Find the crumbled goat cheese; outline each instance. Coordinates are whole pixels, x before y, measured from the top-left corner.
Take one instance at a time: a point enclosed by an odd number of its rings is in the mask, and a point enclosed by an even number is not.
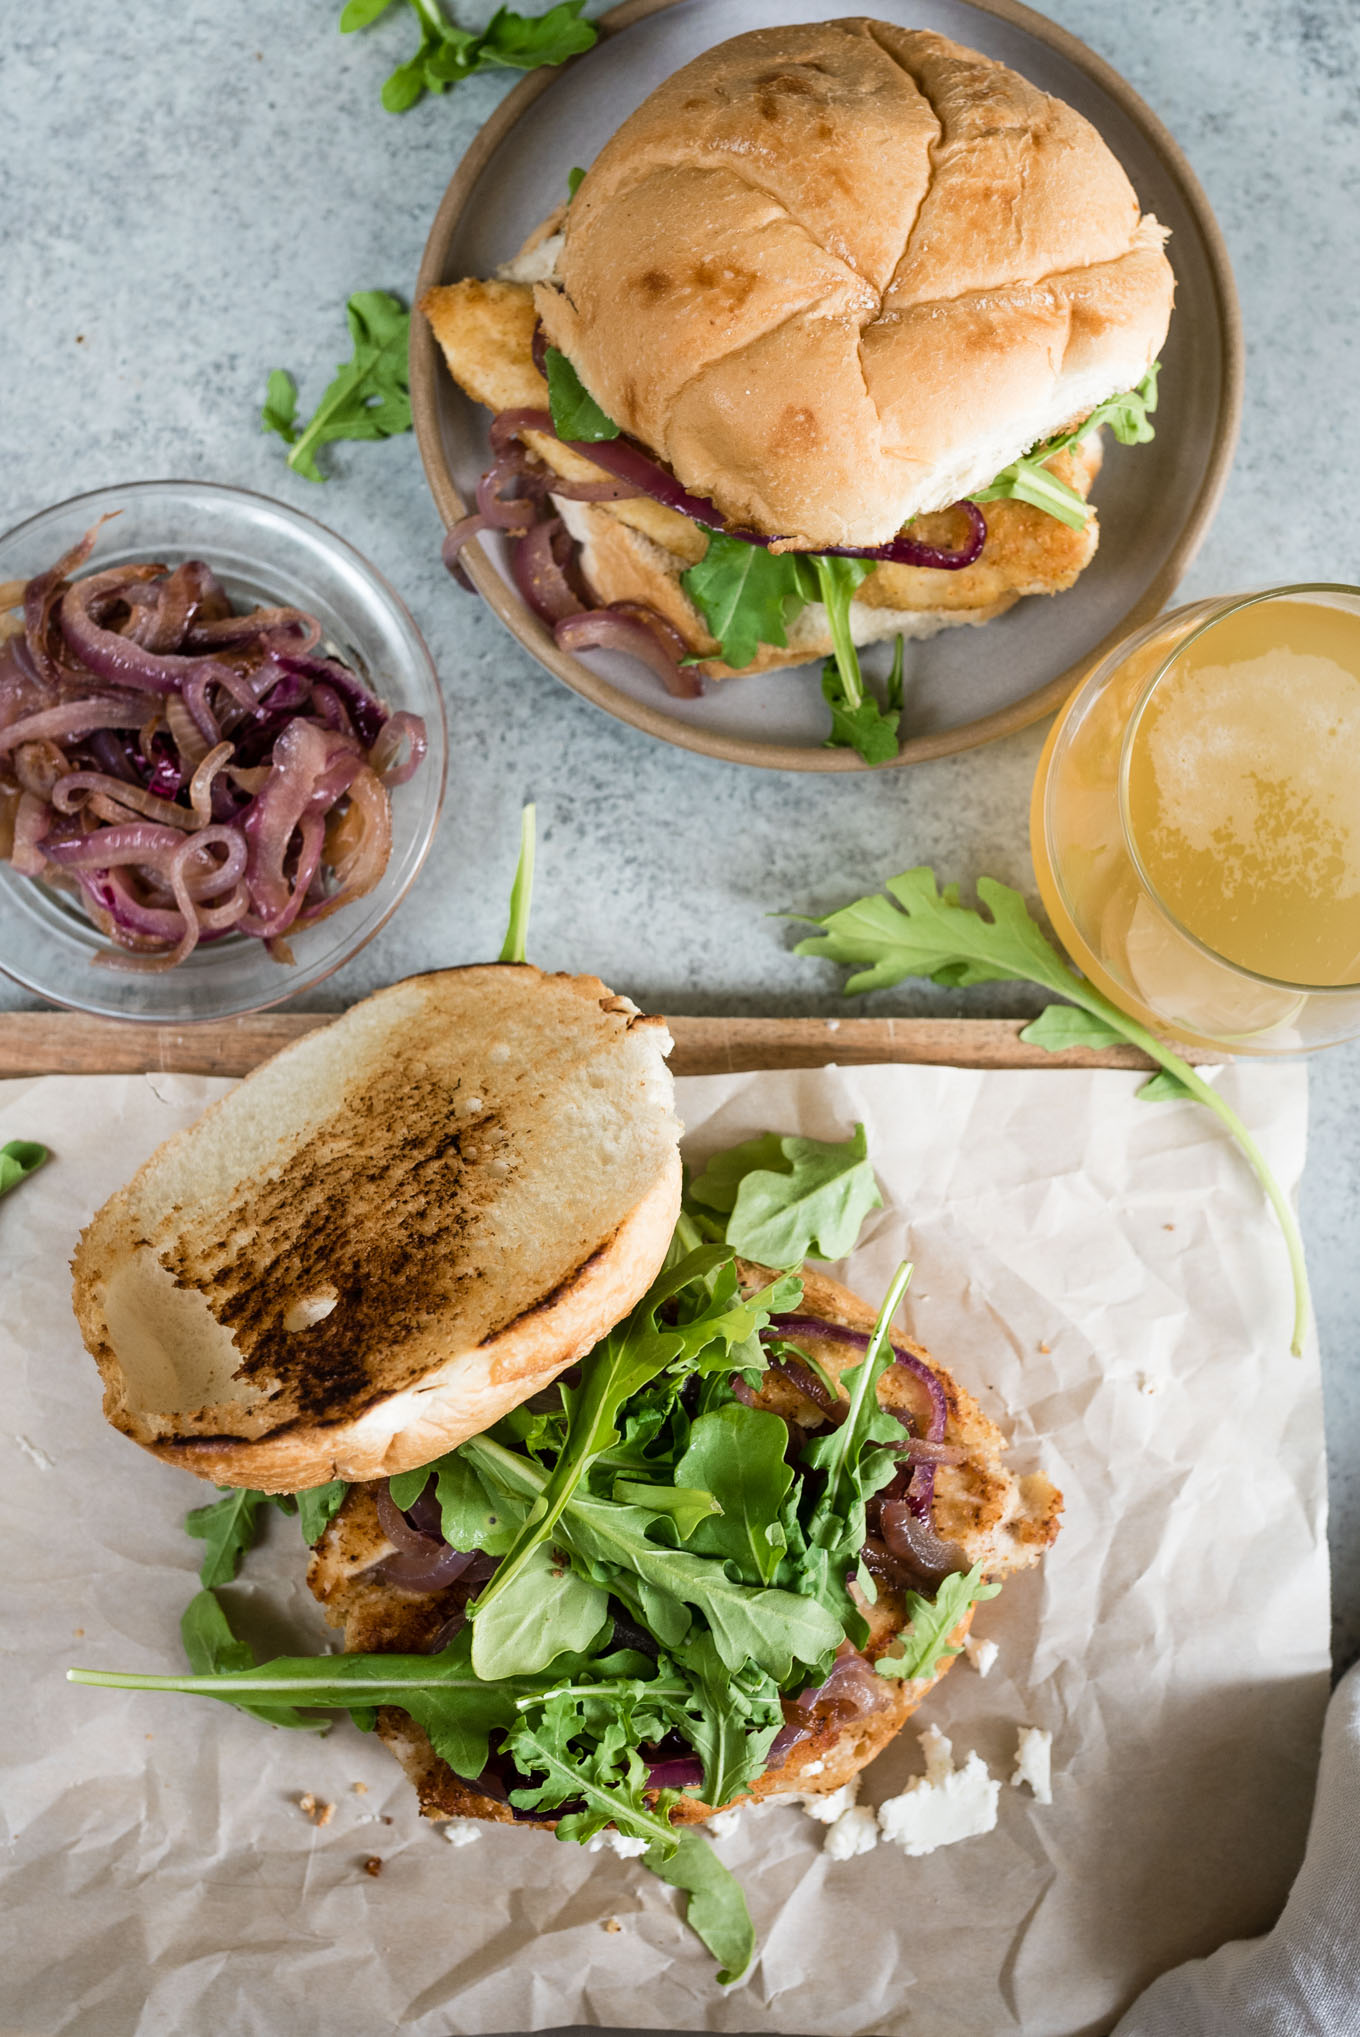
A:
[[[725,1838],[734,1834],[740,1827],[742,1806],[734,1806],[715,1813],[707,1822],[707,1829],[713,1838]]]
[[[453,1847],[465,1847],[479,1840],[481,1836],[481,1824],[479,1820],[468,1818],[452,1818],[443,1823],[441,1827],[443,1837]]]
[[[914,1858],[930,1853],[941,1846],[991,1831],[996,1826],[1000,1786],[976,1752],[970,1754],[962,1768],[954,1768],[951,1742],[933,1726],[918,1736],[925,1760],[925,1775],[910,1781],[902,1793],[879,1806],[878,1820],[881,1833]]]
[[[963,1645],[966,1656],[972,1666],[980,1676],[986,1676],[996,1661],[999,1650],[995,1641],[988,1639],[977,1639],[971,1633],[965,1637]]]
[[[1051,1774],[1052,1734],[1046,1730],[1022,1725],[1018,1730],[1018,1742],[1015,1766],[1011,1779],[1012,1786],[1028,1785],[1038,1803],[1047,1805],[1052,1803]]]
[[[855,1804],[859,1793],[860,1778],[857,1773],[846,1783],[834,1791],[818,1794],[805,1794],[801,1796],[801,1803],[807,1814],[819,1822],[830,1825]]]
[[[878,1841],[878,1831],[873,1809],[868,1806],[852,1806],[844,1811],[831,1826],[827,1833],[822,1850],[835,1860],[847,1860],[874,1849]]]
[[[546,238],[533,248],[522,252],[499,267],[496,272],[498,279],[521,283],[548,283],[556,278],[558,262],[564,246],[564,235],[560,231]]]
[[[648,1841],[640,1836],[624,1834],[614,1830],[606,1830],[595,1835],[587,1844],[586,1850],[591,1853],[609,1849],[619,1857],[625,1859],[638,1858],[647,1851]]]

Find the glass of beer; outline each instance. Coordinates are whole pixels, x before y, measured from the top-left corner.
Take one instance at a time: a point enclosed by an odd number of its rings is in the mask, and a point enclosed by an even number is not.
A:
[[[1037,771],[1031,811],[1031,840],[1039,889],[1055,930],[1077,966],[1120,1007],[1164,1035],[1238,1054],[1296,1053],[1360,1034],[1360,588],[1312,583],[1188,605],[1127,637],[1092,673],[1058,716]]]

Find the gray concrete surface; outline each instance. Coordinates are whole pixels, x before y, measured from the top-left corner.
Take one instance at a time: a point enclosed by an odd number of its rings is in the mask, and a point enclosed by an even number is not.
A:
[[[394,119],[378,105],[380,82],[414,37],[405,9],[363,36],[337,36],[338,0],[124,2],[77,10],[6,7],[0,47],[0,217],[5,221],[0,526],[83,489],[134,478],[196,475],[271,492],[329,521],[386,571],[409,600],[442,672],[454,735],[450,795],[437,845],[411,899],[383,935],[315,1000],[332,1005],[417,968],[485,956],[499,942],[520,800],[538,797],[542,830],[534,951],[545,965],[591,966],[644,1003],[678,1012],[820,1013],[841,1010],[828,972],[794,957],[771,908],[826,909],[917,860],[966,881],[981,871],[1029,886],[1024,814],[1042,729],[971,755],[864,782],[750,774],[661,747],[607,719],[560,688],[440,571],[437,524],[411,439],[330,449],[324,490],[293,477],[255,419],[269,369],[288,365],[309,409],[346,346],[342,303],[358,287],[408,291],[446,178],[507,83],[493,74]],[[1360,578],[1349,498],[1360,461],[1355,402],[1360,293],[1353,232],[1360,189],[1360,19],[1351,0],[1051,0],[1046,10],[1119,68],[1178,135],[1219,213],[1238,272],[1250,352],[1242,449],[1218,520],[1186,583],[1186,596],[1294,578]],[[1360,1045],[1314,1062],[1312,1152],[1303,1205],[1325,1355],[1331,1447],[1338,1663],[1360,1652],[1360,1158]],[[1005,986],[952,996],[917,986],[877,997],[867,1011],[1006,1013],[1031,1008]],[[489,10],[458,0],[467,21]]]

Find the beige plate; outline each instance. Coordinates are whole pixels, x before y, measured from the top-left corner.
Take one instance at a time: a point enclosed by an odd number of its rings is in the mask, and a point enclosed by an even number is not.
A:
[[[1176,143],[1129,85],[1079,41],[1014,0],[874,0],[879,17],[935,30],[1003,60],[1092,119],[1131,175],[1143,204],[1173,230],[1169,250],[1177,275],[1177,309],[1166,348],[1157,440],[1140,449],[1111,448],[1096,491],[1103,526],[1100,553],[1072,591],[1052,599],[1030,599],[985,629],[960,628],[908,648],[902,765],[967,749],[1023,727],[1055,709],[1121,634],[1151,618],[1167,603],[1207,529],[1233,457],[1240,415],[1243,351],[1236,295],[1223,239],[1200,186]],[[528,74],[480,131],[445,192],[425,249],[416,295],[438,282],[493,272],[565,194],[567,170],[588,163],[630,110],[666,76],[708,46],[751,27],[826,17],[824,0],[630,0],[602,17],[600,46],[560,70]],[[857,771],[867,768],[853,752],[823,748],[827,720],[815,667],[724,682],[695,702],[670,700],[651,673],[616,653],[577,657],[560,651],[506,577],[503,545],[472,544],[463,556],[479,591],[532,655],[581,696],[651,736],[730,761],[782,770]],[[431,490],[446,526],[463,515],[488,455],[485,414],[452,385],[424,320],[412,322],[411,381],[415,427]]]

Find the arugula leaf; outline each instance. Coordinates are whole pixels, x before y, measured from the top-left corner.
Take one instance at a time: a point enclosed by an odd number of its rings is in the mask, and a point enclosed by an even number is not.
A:
[[[899,1265],[879,1311],[863,1362],[842,1376],[842,1385],[849,1390],[849,1408],[839,1425],[813,1438],[804,1453],[804,1461],[825,1472],[827,1482],[821,1510],[839,1523],[849,1517],[854,1501],[853,1474],[862,1450],[882,1422],[896,1419],[880,1408],[876,1388],[893,1357],[890,1335],[891,1320],[911,1279],[913,1267],[905,1261]],[[901,1436],[898,1424],[895,1439]]]
[[[558,1556],[545,1543],[537,1543],[511,1585],[480,1617],[474,1629],[472,1661],[478,1675],[487,1681],[537,1673],[562,1656],[589,1652],[611,1625],[607,1593]]]
[[[789,1432],[780,1416],[733,1403],[700,1416],[692,1425],[687,1448],[676,1466],[676,1479],[709,1488],[717,1518],[699,1521],[688,1540],[696,1553],[732,1559],[746,1580],[772,1584],[786,1543],[778,1517],[794,1480],[793,1469],[785,1460]]]
[[[1162,1068],[1147,1079],[1136,1092],[1138,1100],[1146,1101],[1179,1100],[1193,1097],[1193,1093],[1180,1077],[1168,1068]]]
[[[722,1561],[658,1544],[648,1534],[654,1517],[645,1507],[620,1505],[576,1489],[567,1496],[552,1530],[554,1538],[587,1566],[592,1577],[620,1597],[668,1647],[678,1646],[689,1630],[688,1607],[700,1612],[707,1622],[724,1665],[735,1671],[750,1661],[782,1683],[791,1676],[794,1662],[816,1663],[839,1643],[841,1631],[827,1607],[784,1589],[755,1589],[731,1580]],[[486,1473],[511,1494],[545,1503],[552,1484],[541,1468],[482,1435],[461,1446]],[[487,1590],[472,1612],[473,1662],[482,1666],[475,1636],[486,1606],[500,1596]],[[541,1523],[537,1504],[532,1506],[526,1524],[531,1531]],[[492,1583],[498,1583],[506,1567],[504,1562]]]
[[[763,1772],[769,1748],[785,1722],[777,1682],[751,1663],[733,1671],[724,1663],[710,1634],[699,1632],[686,1641],[673,1657],[665,1658],[690,1680],[686,1695],[678,1701],[659,1692],[657,1700],[672,1724],[688,1741],[703,1763],[703,1801],[722,1806],[744,1791]]]
[[[193,1510],[186,1515],[184,1525],[189,1535],[204,1542],[206,1546],[200,1569],[200,1581],[208,1591],[235,1578],[243,1555],[256,1544],[260,1531],[262,1510],[270,1504],[270,1497],[261,1492],[243,1488],[219,1488],[223,1495],[219,1500]]]
[[[280,369],[271,374],[261,418],[263,430],[276,432],[290,447],[288,466],[310,481],[321,482],[325,479],[314,458],[319,447],[336,440],[376,440],[399,434],[411,429],[408,366],[409,314],[394,297],[380,291],[363,291],[349,297],[346,314],[354,350],[351,362],[341,365],[307,426],[296,429],[296,390],[290,377]]]
[[[9,1192],[39,1169],[50,1156],[48,1148],[36,1142],[15,1140],[0,1147],[0,1197]]]
[[[484,1608],[508,1587],[536,1543],[550,1539],[567,1505],[596,1458],[621,1440],[615,1423],[623,1404],[676,1361],[724,1363],[733,1345],[751,1337],[768,1320],[759,1296],[748,1302],[738,1300],[730,1250],[720,1246],[702,1246],[662,1272],[629,1317],[596,1346],[584,1363],[579,1387],[563,1390],[569,1428],[557,1464],[543,1486],[540,1501],[469,1613],[474,1627]],[[698,1283],[703,1299],[697,1313],[670,1326],[658,1323],[658,1310]],[[705,1276],[725,1268],[729,1278],[710,1294],[701,1284]],[[480,1467],[484,1460],[476,1439],[465,1447]]]
[[[536,806],[530,802],[522,809],[520,851],[512,887],[509,918],[507,929],[498,959],[503,963],[524,963],[526,959],[526,943],[532,900],[536,841]]]
[[[441,93],[479,71],[497,67],[528,69],[559,64],[593,46],[598,36],[595,27],[579,19],[584,0],[561,0],[542,15],[527,18],[506,6],[498,7],[484,31],[463,30],[450,21],[435,0],[409,0],[421,31],[417,55],[398,66],[383,85],[382,102],[387,111],[399,114],[415,104],[426,91]],[[365,29],[386,13],[395,0],[349,0],[338,21],[342,34]]]
[[[342,1505],[349,1489],[348,1482],[337,1480],[309,1489],[305,1489],[295,1494],[303,1537],[310,1548],[315,1546]]]
[[[989,486],[974,493],[972,499],[978,503],[1007,498],[1020,499],[1048,513],[1071,528],[1083,530],[1094,512],[1079,492],[1047,470],[1047,462],[1107,423],[1121,444],[1148,443],[1156,434],[1148,418],[1156,409],[1159,362],[1154,362],[1136,388],[1115,396],[1098,405],[1078,426],[1045,440],[1001,472]]]
[[[612,1496],[617,1503],[645,1507],[658,1516],[664,1515],[672,1521],[680,1541],[689,1542],[700,1523],[724,1511],[713,1493],[696,1487],[655,1485],[637,1480],[620,1478],[615,1481]]]
[[[596,442],[620,437],[620,429],[585,389],[569,359],[557,349],[550,346],[545,351],[545,368],[553,426],[559,439],[574,442]]]
[[[882,709],[866,686],[857,705],[850,705],[841,670],[834,659],[828,659],[823,663],[821,684],[824,698],[832,712],[832,733],[823,746],[852,748],[869,765],[883,764],[896,758],[899,749],[898,730],[901,710]]]
[[[710,1843],[691,1827],[678,1832],[673,1852],[649,1848],[643,1863],[660,1878],[687,1893],[686,1922],[720,1963],[718,1983],[728,1987],[742,1978],[750,1966],[755,1950],[755,1936],[742,1886],[718,1858]]]
[[[933,1603],[914,1591],[905,1594],[907,1624],[901,1637],[901,1652],[879,1657],[874,1667],[881,1676],[912,1681],[933,1676],[942,1658],[957,1655],[961,1649],[948,1645],[951,1636],[971,1605],[994,1597],[1000,1593],[1001,1584],[983,1582],[980,1563],[965,1574],[956,1573],[946,1577],[939,1586]]]
[[[559,1838],[583,1843],[611,1824],[626,1833],[643,1838],[664,1857],[674,1851],[677,1842],[667,1816],[679,1793],[662,1791],[653,1806],[643,1796],[650,1775],[639,1751],[639,1740],[656,1736],[657,1720],[630,1716],[648,1703],[648,1686],[642,1684],[611,1694],[604,1717],[600,1700],[588,1691],[567,1690],[554,1693],[530,1715],[523,1713],[507,1736],[507,1751],[522,1774],[536,1778],[509,1793],[513,1808],[553,1811],[583,1803],[585,1808],[566,1810],[557,1822]]]
[[[221,1604],[212,1589],[203,1589],[191,1599],[181,1619],[181,1638],[190,1668],[198,1676],[253,1669],[256,1661],[248,1645],[234,1636]],[[262,1705],[226,1698],[238,1708],[275,1726],[310,1731],[324,1730],[323,1723],[304,1719],[294,1707],[283,1705]]]
[[[823,931],[796,944],[796,954],[815,956],[856,968],[844,987],[848,994],[886,987],[918,975],[952,987],[998,980],[1029,981],[1054,991],[1108,1027],[1109,1033],[1140,1048],[1180,1085],[1175,1094],[1190,1096],[1215,1114],[1238,1145],[1273,1208],[1288,1250],[1294,1296],[1293,1353],[1299,1356],[1309,1320],[1310,1302],[1302,1240],[1293,1208],[1243,1121],[1209,1083],[1151,1031],[1123,1012],[1075,971],[1038,927],[1020,893],[988,877],[979,878],[976,890],[991,916],[960,904],[957,885],[939,889],[932,869],[920,866],[887,881],[888,899],[877,893],[811,922]],[[1065,1018],[1045,1026],[1038,1019],[1020,1036],[1047,1047],[1071,1022]]]
[[[518,1718],[517,1700],[541,1691],[544,1680],[516,1679],[487,1685],[473,1674],[470,1657],[471,1637],[465,1628],[439,1655],[359,1654],[313,1657],[282,1657],[255,1668],[244,1664],[213,1673],[168,1677],[82,1669],[67,1670],[68,1682],[112,1688],[183,1692],[255,1705],[281,1700],[296,1707],[346,1710],[363,1730],[371,1730],[378,1706],[397,1705],[425,1729],[436,1751],[460,1776],[477,1777],[487,1765],[490,1732],[509,1728]]]
[[[833,1142],[768,1134],[716,1156],[689,1189],[690,1199],[729,1213],[725,1233],[729,1246],[743,1257],[774,1266],[797,1266],[807,1258],[839,1259],[852,1249],[868,1211],[882,1206],[882,1197],[868,1159],[864,1127],[858,1124],[849,1141]]]
[[[787,648],[787,629],[816,592],[809,590],[800,553],[774,554],[763,548],[701,524],[708,541],[705,556],[681,575],[681,584],[702,615],[724,662],[738,671],[753,662],[761,644]]]
[[[1055,1053],[1074,1048],[1102,1049],[1127,1043],[1123,1035],[1100,1014],[1065,1004],[1049,1006],[1018,1035],[1022,1041]]]
[[[444,1538],[451,1547],[464,1551],[478,1550],[500,1556],[508,1550],[523,1519],[523,1508],[505,1506],[503,1499],[493,1499],[465,1451],[459,1448],[430,1465],[389,1478],[388,1484],[393,1503],[404,1510],[410,1507],[424,1490],[430,1478],[434,1476]]]

